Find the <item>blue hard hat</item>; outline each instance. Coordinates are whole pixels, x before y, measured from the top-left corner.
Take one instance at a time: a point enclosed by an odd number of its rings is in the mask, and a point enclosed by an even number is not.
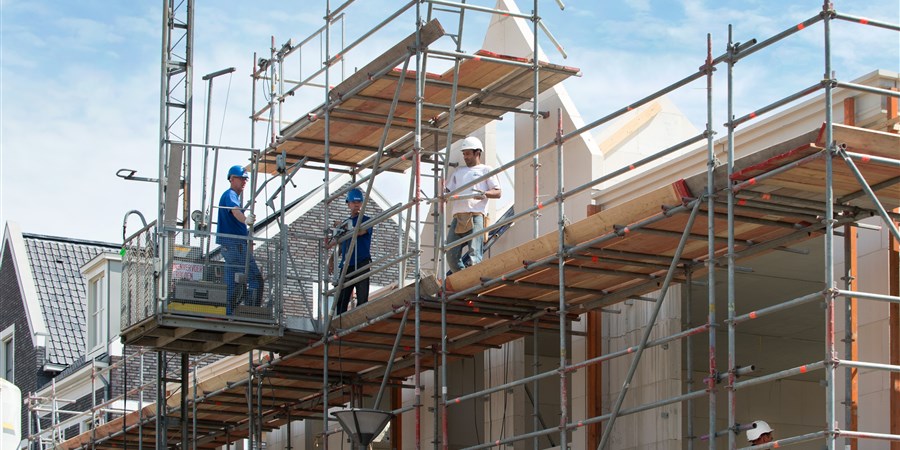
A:
[[[364,199],[364,195],[361,189],[357,188],[354,188],[347,193],[346,202],[348,203],[353,201],[357,201],[362,202]]]
[[[249,178],[250,176],[244,170],[243,166],[238,165],[234,165],[229,169],[227,179],[230,180],[232,176],[238,176],[244,178]]]

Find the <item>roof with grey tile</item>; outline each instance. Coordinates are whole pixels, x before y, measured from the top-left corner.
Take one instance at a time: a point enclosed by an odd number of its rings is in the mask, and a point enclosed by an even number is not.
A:
[[[69,366],[83,355],[85,344],[84,340],[86,283],[80,271],[80,267],[101,253],[118,252],[121,247],[116,244],[22,233],[24,238],[42,313],[46,321],[50,336],[47,342],[47,363]]]

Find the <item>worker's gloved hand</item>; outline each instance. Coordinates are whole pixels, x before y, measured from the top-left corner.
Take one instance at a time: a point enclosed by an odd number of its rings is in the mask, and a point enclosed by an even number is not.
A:
[[[484,191],[477,189],[473,189],[473,198],[478,200],[482,200],[486,198],[485,195],[485,191]]]
[[[248,213],[245,217],[245,223],[247,226],[251,226],[255,224],[256,219],[255,215],[252,213]]]

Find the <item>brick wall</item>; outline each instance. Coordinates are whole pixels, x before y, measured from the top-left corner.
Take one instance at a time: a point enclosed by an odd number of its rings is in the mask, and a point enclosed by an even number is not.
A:
[[[8,245],[3,251],[3,258],[0,264],[0,332],[11,325],[15,324],[14,345],[15,349],[14,362],[14,382],[20,389],[24,398],[30,393],[35,392],[50,381],[50,377],[42,370],[43,360],[43,349],[37,349],[33,346],[23,301],[16,276],[11,250]],[[22,415],[22,425],[23,435],[28,431],[27,408],[23,408]]]
[[[315,281],[325,274],[327,259],[319,261],[319,244],[323,241],[325,225],[323,205],[320,203],[289,225],[288,244],[289,248],[287,278],[284,290],[284,304],[285,314],[289,316],[313,317],[312,302],[315,297],[314,292],[317,288]],[[401,229],[393,220],[385,220],[374,227],[371,249],[373,262],[382,258],[393,259],[400,255],[400,241]],[[399,268],[396,264],[386,270],[373,275],[370,279],[372,285],[385,286],[398,281]],[[329,209],[329,222],[342,221],[350,215],[344,202],[333,202]],[[262,266],[267,258],[274,258],[277,253],[262,247],[257,250],[256,257]],[[374,202],[369,202],[365,214],[370,217],[376,217],[384,211]],[[315,240],[309,236],[317,236]]]

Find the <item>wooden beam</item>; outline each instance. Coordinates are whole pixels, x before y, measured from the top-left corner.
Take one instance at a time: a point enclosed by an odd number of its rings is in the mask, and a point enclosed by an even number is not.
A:
[[[895,121],[898,117],[898,100],[900,100],[896,97],[886,97],[887,105],[887,112],[886,117],[889,123],[896,123]],[[887,130],[889,132],[898,133],[897,128],[893,126],[889,126]],[[895,91],[899,90],[895,87],[892,87],[891,90]]]
[[[392,417],[390,424],[391,429],[390,431],[392,444],[394,450],[402,450],[403,447],[402,442],[402,414]],[[390,388],[391,408],[393,410],[399,409],[403,406],[402,393],[402,388],[398,387]]]
[[[848,290],[858,291],[858,230],[850,225],[844,225],[845,253],[845,285]],[[858,298],[848,298],[846,305],[849,318],[846,322],[847,327],[846,334],[850,342],[849,352],[845,357],[851,360],[855,360],[859,358],[858,343]],[[850,431],[858,431],[858,385],[859,377],[858,368],[850,368],[845,372],[850,381],[849,388],[849,401],[847,406],[849,414],[847,426]],[[856,113],[854,96],[844,99],[844,124],[854,126]],[[851,439],[850,444],[850,450],[858,450],[858,439]]]
[[[858,230],[846,224],[844,228],[845,250],[847,254],[845,261],[846,265],[845,270],[845,285],[848,290],[858,291]],[[847,336],[850,340],[850,349],[846,359],[855,360],[859,358],[858,343],[858,298],[848,298],[847,303],[847,314],[849,315]],[[849,409],[849,416],[848,429],[852,431],[858,431],[858,388],[859,374],[857,368],[849,368],[846,375],[850,378]],[[851,450],[858,450],[858,439],[849,440]]]
[[[189,334],[195,330],[191,328],[178,328],[173,330],[163,329],[159,329],[157,333],[166,335],[157,338],[155,345],[155,347],[159,348],[163,348],[170,343],[175,341]]]
[[[843,123],[846,125],[855,126],[855,97],[849,97],[844,99],[843,105],[844,113],[844,118]]]
[[[651,120],[661,112],[661,107],[658,100],[654,101],[642,107],[635,111],[631,118],[610,136],[600,143],[599,147],[604,155],[608,155],[614,150],[631,137]]]

